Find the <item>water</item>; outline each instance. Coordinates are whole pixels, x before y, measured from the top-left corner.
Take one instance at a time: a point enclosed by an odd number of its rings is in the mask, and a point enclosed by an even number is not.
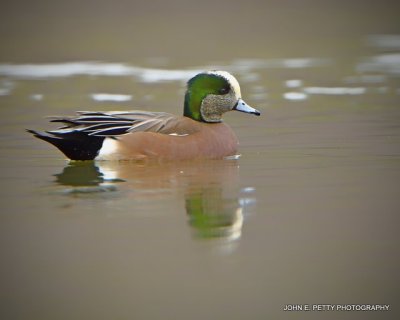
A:
[[[77,13],[74,4],[59,3],[57,8],[45,2],[23,9],[11,4],[2,20],[3,47],[0,54],[1,252],[1,319],[232,319],[301,318],[396,319],[398,314],[398,230],[400,202],[400,29],[394,3],[353,2],[349,4],[322,4],[316,1],[299,1],[289,6],[273,2],[242,4],[220,2],[209,12],[206,2],[192,4],[176,1],[167,6],[163,2],[150,4],[121,3],[120,7],[100,2],[98,12],[86,4]],[[69,162],[53,147],[32,137],[23,130],[52,128],[45,115],[69,115],[76,110],[121,110],[140,109],[182,114],[184,85],[189,77],[203,69],[224,69],[238,77],[245,101],[262,112],[261,118],[232,112],[224,118],[234,129],[240,140],[240,158],[219,161],[150,163],[110,162]],[[285,304],[390,304],[390,312],[283,312]],[[189,49],[181,46],[191,39]]]

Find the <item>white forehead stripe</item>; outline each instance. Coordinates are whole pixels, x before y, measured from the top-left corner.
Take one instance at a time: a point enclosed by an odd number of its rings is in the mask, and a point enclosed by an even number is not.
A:
[[[237,80],[234,76],[229,73],[225,71],[211,71],[207,72],[210,74],[214,74],[220,76],[224,78],[229,82],[235,93],[238,98],[242,97],[241,96],[241,93],[239,84]]]

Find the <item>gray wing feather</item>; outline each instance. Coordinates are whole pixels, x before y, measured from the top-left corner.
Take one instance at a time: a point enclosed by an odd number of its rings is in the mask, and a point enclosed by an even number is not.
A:
[[[82,132],[92,136],[107,137],[117,136],[133,132],[142,131],[147,131],[168,134],[174,131],[174,126],[176,123],[177,117],[171,114],[162,112],[133,111],[127,112],[113,111],[115,112],[101,112],[79,111],[75,117],[52,117],[52,122],[58,122],[66,125],[54,131],[48,131],[49,133],[60,134],[75,131]]]

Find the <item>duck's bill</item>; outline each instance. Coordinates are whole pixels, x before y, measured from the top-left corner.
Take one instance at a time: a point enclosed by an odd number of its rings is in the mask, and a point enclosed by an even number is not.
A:
[[[260,112],[257,110],[248,105],[248,104],[241,99],[240,98],[237,102],[237,103],[233,109],[234,110],[247,113],[253,114],[257,116],[260,116]]]

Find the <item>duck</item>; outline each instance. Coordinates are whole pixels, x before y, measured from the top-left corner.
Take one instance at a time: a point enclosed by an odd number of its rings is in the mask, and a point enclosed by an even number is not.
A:
[[[260,116],[260,112],[249,105],[242,99],[240,87],[236,77],[225,71],[210,70],[198,73],[187,82],[184,100],[183,116],[179,116],[168,113],[137,110],[129,111],[77,111],[75,116],[52,116],[50,122],[63,124],[59,128],[43,132],[27,129],[33,136],[52,144],[71,160],[149,160],[153,159],[172,160],[223,159],[237,154],[238,144],[238,139],[231,127],[223,121],[222,114],[231,111],[237,111]]]

